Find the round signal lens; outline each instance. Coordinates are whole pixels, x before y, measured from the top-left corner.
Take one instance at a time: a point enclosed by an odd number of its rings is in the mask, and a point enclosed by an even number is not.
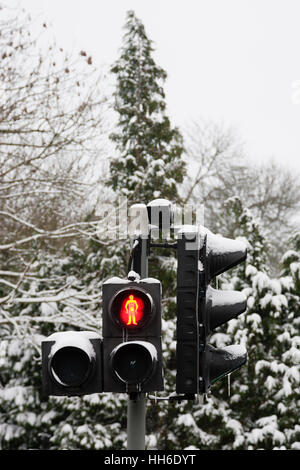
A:
[[[87,379],[91,371],[92,365],[89,357],[86,352],[79,348],[70,346],[59,349],[52,358],[50,367],[51,367],[52,376],[57,382],[66,387],[74,387],[82,385]]]
[[[110,311],[113,321],[122,327],[132,330],[138,329],[140,328],[150,321],[154,312],[154,306],[153,301],[150,295],[142,289],[134,288],[126,288],[116,293],[111,302],[110,307]]]
[[[147,381],[151,376],[155,367],[157,356],[156,350],[151,343],[139,341],[135,341],[131,342],[126,342],[119,345],[112,351],[111,360],[112,368],[119,380],[128,384],[138,384]]]

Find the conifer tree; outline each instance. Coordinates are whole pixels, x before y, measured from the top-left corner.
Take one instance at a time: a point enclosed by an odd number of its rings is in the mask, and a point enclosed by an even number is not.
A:
[[[166,105],[163,84],[167,76],[165,71],[155,63],[152,55],[153,51],[152,41],[147,37],[144,26],[132,10],[127,13],[126,31],[120,57],[113,66],[111,70],[116,79],[115,103],[114,108],[118,116],[118,129],[110,136],[119,151],[119,156],[112,159],[110,167],[111,175],[108,183],[117,193],[125,196],[132,202],[147,203],[152,200],[160,197],[174,201],[178,200],[178,184],[183,181],[184,173],[184,163],[181,157],[183,150],[182,138],[177,128],[171,126],[170,120],[166,114]]]
[[[111,69],[116,78],[115,104],[114,108],[118,115],[118,128],[111,138],[116,145],[119,155],[112,160],[110,167],[111,176],[108,183],[118,195],[127,196],[129,204],[137,202],[146,204],[157,198],[163,198],[180,204],[179,186],[185,176],[185,164],[183,158],[183,141],[179,130],[172,126],[166,112],[166,105],[163,84],[167,76],[166,72],[156,64],[153,58],[153,42],[147,37],[144,26],[132,10],[127,13],[126,31],[120,56]],[[162,284],[162,324],[165,383],[167,393],[174,391],[175,377],[174,362],[176,346],[174,341],[175,329],[176,267],[174,253],[157,249],[151,253],[149,261],[149,275],[160,280]],[[147,406],[147,446],[159,447],[165,444],[165,436],[160,444],[156,439],[160,428],[165,429],[164,425],[171,417],[174,409],[171,405],[169,410],[164,404]]]

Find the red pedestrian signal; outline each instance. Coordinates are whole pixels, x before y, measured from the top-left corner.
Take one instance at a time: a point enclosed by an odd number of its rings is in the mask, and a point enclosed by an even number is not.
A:
[[[138,326],[143,319],[144,309],[144,303],[141,297],[136,296],[130,293],[123,301],[121,306],[120,317],[122,323],[127,326]]]
[[[128,330],[139,330],[151,322],[155,313],[155,306],[152,297],[144,288],[134,287],[130,287],[128,288],[119,288],[116,293],[112,297],[108,310],[112,320],[116,327]]]

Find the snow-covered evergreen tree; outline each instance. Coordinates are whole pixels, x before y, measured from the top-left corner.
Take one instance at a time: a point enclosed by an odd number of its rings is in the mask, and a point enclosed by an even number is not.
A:
[[[152,41],[148,39],[144,26],[132,10],[127,15],[126,30],[120,56],[111,69],[116,79],[115,103],[114,107],[118,117],[118,126],[116,131],[111,137],[115,143],[120,154],[116,158],[112,159],[110,167],[111,173],[109,183],[117,193],[121,193],[132,202],[147,203],[156,198],[161,197],[174,201],[178,199],[178,183],[183,182],[184,172],[184,163],[181,157],[183,150],[182,138],[177,128],[171,126],[170,120],[166,114],[166,105],[163,84],[166,78],[166,73],[161,67],[157,66],[152,56],[153,50]]]

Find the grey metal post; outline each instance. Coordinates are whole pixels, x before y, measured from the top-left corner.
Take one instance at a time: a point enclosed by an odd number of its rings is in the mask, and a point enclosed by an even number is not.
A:
[[[146,398],[144,393],[138,393],[135,397],[129,396],[127,410],[127,450],[144,450],[145,448],[146,419]]]
[[[127,450],[145,450],[146,417],[146,397],[144,393],[136,393],[128,396],[127,415]],[[133,269],[140,274],[141,278],[146,278],[148,275],[148,254],[147,252],[148,240],[142,238],[140,241],[140,250],[136,252],[133,261]]]

